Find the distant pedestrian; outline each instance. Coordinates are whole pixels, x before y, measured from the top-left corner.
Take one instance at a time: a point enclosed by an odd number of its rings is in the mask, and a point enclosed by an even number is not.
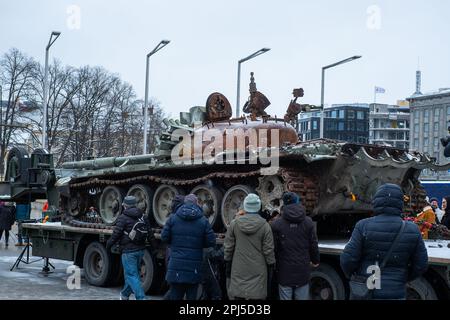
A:
[[[433,210],[436,215],[436,223],[438,223],[439,224],[444,214],[444,210],[441,210],[439,207],[438,199],[433,197],[433,198],[430,199],[430,204]]]
[[[11,229],[11,227],[14,223],[15,219],[15,215],[12,210],[10,206],[6,206],[4,202],[0,201],[0,241],[4,232],[5,236],[5,247],[6,249],[9,245],[9,232]]]
[[[406,299],[406,283],[420,277],[427,269],[428,258],[423,239],[417,226],[412,222],[402,221],[401,215],[403,208],[403,193],[401,188],[394,184],[384,184],[378,188],[372,201],[373,209],[375,216],[358,222],[355,227],[351,238],[340,257],[340,263],[345,275],[349,278],[354,274],[353,283],[356,292],[351,292],[350,299]],[[365,279],[376,265],[378,265],[381,279],[378,286],[375,282],[373,290],[368,287]],[[398,236],[398,242],[394,241]]]
[[[145,252],[145,241],[153,237],[147,218],[143,216],[143,212],[136,206],[137,202],[135,196],[126,196],[123,202],[124,211],[118,217],[111,237],[106,244],[108,252],[114,244],[119,243],[121,251],[121,257],[124,273],[125,283],[124,287],[120,293],[120,300],[129,300],[130,295],[134,293],[136,300],[145,300],[146,298],[144,290],[141,283],[140,274],[141,262]],[[136,237],[133,239],[133,233]]]
[[[275,244],[275,252],[277,272],[277,278],[279,285],[279,292],[280,300],[309,300],[309,284],[311,272],[311,265],[318,268],[319,262],[319,252],[317,234],[312,219],[306,216],[305,209],[301,203],[298,195],[291,192],[285,192],[282,197],[283,201],[283,206],[281,209],[281,217],[274,220],[271,223]]]
[[[450,206],[449,204],[450,200],[450,196],[446,196],[442,201],[442,209],[445,212],[441,220],[441,224],[445,226],[449,229],[450,229]]]
[[[169,293],[166,297],[170,300],[182,300],[185,295],[187,300],[196,300],[197,296],[198,286],[202,280],[202,272],[203,248],[214,247],[216,240],[215,235],[209,223],[198,204],[198,198],[193,194],[189,194],[184,199],[184,204],[178,207],[175,214],[171,214],[165,224],[161,234],[161,240],[170,246],[170,254],[166,276],[166,280],[170,286]]]
[[[249,194],[244,200],[244,206],[245,214],[238,216],[231,222],[226,234],[224,245],[224,259],[226,263],[227,276],[230,280],[228,291],[228,295],[231,299],[244,300],[250,300],[265,299],[268,294],[268,285],[269,275],[274,268],[275,264],[274,245],[272,231],[269,224],[259,214],[261,207],[261,199],[255,194]]]

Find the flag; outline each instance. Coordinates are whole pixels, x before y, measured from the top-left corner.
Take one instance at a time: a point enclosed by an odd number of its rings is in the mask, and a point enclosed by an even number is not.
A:
[[[375,87],[375,93],[384,93],[387,91],[383,88],[379,87]]]

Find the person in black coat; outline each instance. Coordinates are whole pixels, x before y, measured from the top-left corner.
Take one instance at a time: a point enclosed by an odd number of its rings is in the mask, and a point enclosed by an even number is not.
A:
[[[140,218],[143,218],[143,212],[136,207],[137,202],[135,196],[126,196],[123,203],[124,210],[118,217],[111,237],[107,242],[106,248],[109,251],[114,244],[119,243],[121,251],[121,258],[124,271],[125,285],[120,294],[120,300],[128,300],[131,294],[134,293],[136,300],[145,300],[146,298],[140,279],[140,272],[141,264],[145,251],[145,240],[141,241],[132,240],[128,235]],[[153,236],[149,226],[148,221],[145,216],[144,220],[147,226],[147,230],[150,238]]]
[[[8,247],[9,243],[9,231],[11,230],[11,226],[14,224],[15,218],[15,212],[12,211],[11,207],[6,206],[4,202],[0,202],[0,241],[4,232],[5,234],[5,247]]]
[[[398,233],[402,225],[403,195],[402,189],[394,184],[384,184],[378,188],[372,201],[373,209],[375,216],[358,222],[355,227],[351,238],[340,257],[341,267],[345,275],[349,278],[354,274],[368,276],[367,268],[377,263],[381,264]],[[405,221],[406,225],[385,267],[381,272],[380,288],[373,290],[372,299],[406,299],[406,283],[419,277],[427,270],[428,256],[420,231],[416,224]],[[351,295],[351,299],[355,298]]]
[[[306,216],[305,209],[301,203],[298,195],[291,192],[285,192],[283,195],[283,206],[281,210],[281,216],[271,222],[275,245],[276,269],[277,278],[279,285],[279,294],[281,300],[305,300],[309,299],[309,285],[311,270],[311,265],[317,267],[319,263],[319,252],[317,234],[312,219]]]
[[[450,228],[450,196],[445,196],[442,202],[442,208],[445,212],[440,223],[443,225],[445,225],[449,230]]]

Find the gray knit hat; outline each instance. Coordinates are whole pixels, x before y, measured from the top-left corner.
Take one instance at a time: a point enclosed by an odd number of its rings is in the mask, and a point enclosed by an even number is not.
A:
[[[261,201],[258,195],[251,193],[247,195],[247,196],[244,200],[244,210],[248,213],[257,213],[260,211],[261,207]]]
[[[137,203],[136,197],[132,196],[126,196],[124,199],[122,204],[125,206],[130,207],[135,207]]]

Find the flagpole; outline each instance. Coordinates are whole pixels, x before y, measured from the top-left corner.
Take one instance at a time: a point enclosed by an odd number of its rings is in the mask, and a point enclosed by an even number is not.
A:
[[[376,104],[376,99],[377,95],[376,97],[377,91],[376,87],[374,87],[374,104]]]

